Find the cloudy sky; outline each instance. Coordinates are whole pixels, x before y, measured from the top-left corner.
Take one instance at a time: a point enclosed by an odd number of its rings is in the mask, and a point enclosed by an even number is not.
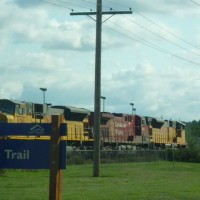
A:
[[[131,113],[130,103],[134,103],[137,114],[168,119],[189,121],[200,120],[200,0],[156,0],[152,1],[144,0],[103,0],[103,11],[107,11],[111,8],[116,11],[126,11],[132,8],[133,14],[125,15],[103,16],[102,39],[102,79],[101,94],[106,97],[105,104],[105,110],[109,112],[116,112]],[[1,83],[0,92],[0,98],[5,98],[43,103],[43,96],[40,87],[47,87],[46,98],[46,103],[76,106],[94,110],[95,43],[95,33],[96,27],[94,19],[86,16],[70,16],[70,12],[79,12],[96,11],[96,0],[0,0],[0,79]]]

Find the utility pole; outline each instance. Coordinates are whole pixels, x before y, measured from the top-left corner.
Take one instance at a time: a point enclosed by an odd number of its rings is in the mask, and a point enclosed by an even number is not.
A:
[[[100,175],[100,128],[100,124],[101,96],[101,43],[102,23],[102,15],[106,15],[125,14],[132,14],[132,11],[115,11],[109,10],[111,11],[102,12],[102,0],[97,0],[97,4],[96,8],[97,12],[71,12],[70,15],[88,15],[88,16],[92,15],[96,15],[96,43],[95,64],[95,82],[94,109],[94,141],[93,162],[93,177],[99,177]]]
[[[97,0],[97,4],[96,27],[96,45],[95,64],[95,89],[94,115],[94,143],[93,162],[93,177],[99,177],[100,175],[100,143],[101,145],[100,138],[100,121],[101,115],[100,117],[101,107],[101,47],[102,19],[102,0]]]

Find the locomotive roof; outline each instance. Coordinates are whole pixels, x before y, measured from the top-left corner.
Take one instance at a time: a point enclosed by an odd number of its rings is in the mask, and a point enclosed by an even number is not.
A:
[[[10,99],[12,100],[8,99],[0,99],[0,101],[2,101],[7,102],[5,101],[10,102],[16,104],[24,104],[24,102],[15,100]]]
[[[114,115],[108,112],[101,112],[101,117],[106,118],[114,118]]]
[[[74,113],[75,113],[89,114],[91,112],[88,110],[83,108],[79,108],[70,106],[54,105],[56,106],[50,106],[53,108],[58,108],[66,110],[69,112]]]
[[[159,122],[164,123],[166,121],[164,119],[160,118],[155,118],[157,122]]]
[[[52,114],[59,115],[64,113],[64,110],[60,108],[56,108],[48,107],[47,112],[47,114],[54,115]]]
[[[177,123],[181,123],[180,124],[185,126],[186,124],[185,123],[181,121],[177,121]]]
[[[113,115],[120,117],[127,116],[131,116],[131,114],[119,113],[113,113]]]

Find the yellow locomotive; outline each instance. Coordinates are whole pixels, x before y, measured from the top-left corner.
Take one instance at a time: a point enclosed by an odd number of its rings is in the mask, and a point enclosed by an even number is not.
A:
[[[46,104],[40,104],[27,102],[19,101],[4,99],[0,99],[0,123],[37,123],[35,124],[44,123],[51,123],[51,115],[62,115],[63,120],[62,123],[67,123],[67,136],[63,136],[62,139],[67,140],[68,145],[72,146],[76,148],[83,146],[91,146],[93,142],[93,138],[89,128],[88,127],[88,117],[89,111],[85,109],[81,108],[77,108],[64,106],[53,106],[51,107]],[[13,139],[51,139],[47,136],[11,136],[8,138]]]
[[[50,115],[47,113],[48,109],[47,105],[37,104],[25,102],[18,101],[5,99],[0,99],[0,122],[9,123],[33,123],[50,122]]]
[[[148,117],[142,117],[142,135],[147,137],[149,142],[148,141],[148,145],[150,145],[154,148],[163,148],[175,146],[178,147],[184,147],[186,146],[185,129],[185,125],[184,123],[179,121],[165,120],[156,118]]]
[[[57,109],[58,113],[58,114],[62,114],[64,117],[64,123],[67,123],[67,129],[68,133],[66,137],[63,138],[66,140],[67,140],[67,144],[75,149],[84,148],[92,148],[94,140],[92,129],[89,128],[88,119],[90,112],[89,110],[83,108],[79,108],[68,106],[52,106],[51,109],[51,114],[55,113]]]

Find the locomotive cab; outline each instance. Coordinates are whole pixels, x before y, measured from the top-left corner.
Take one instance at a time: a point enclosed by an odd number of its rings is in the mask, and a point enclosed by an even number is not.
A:
[[[41,104],[25,102],[13,100],[4,99],[0,99],[0,122],[11,123],[35,123],[50,122],[50,117],[47,112],[48,109],[46,104]]]
[[[13,123],[23,122],[25,121],[26,107],[25,103],[18,101],[3,99],[1,99],[0,102],[0,122]]]

